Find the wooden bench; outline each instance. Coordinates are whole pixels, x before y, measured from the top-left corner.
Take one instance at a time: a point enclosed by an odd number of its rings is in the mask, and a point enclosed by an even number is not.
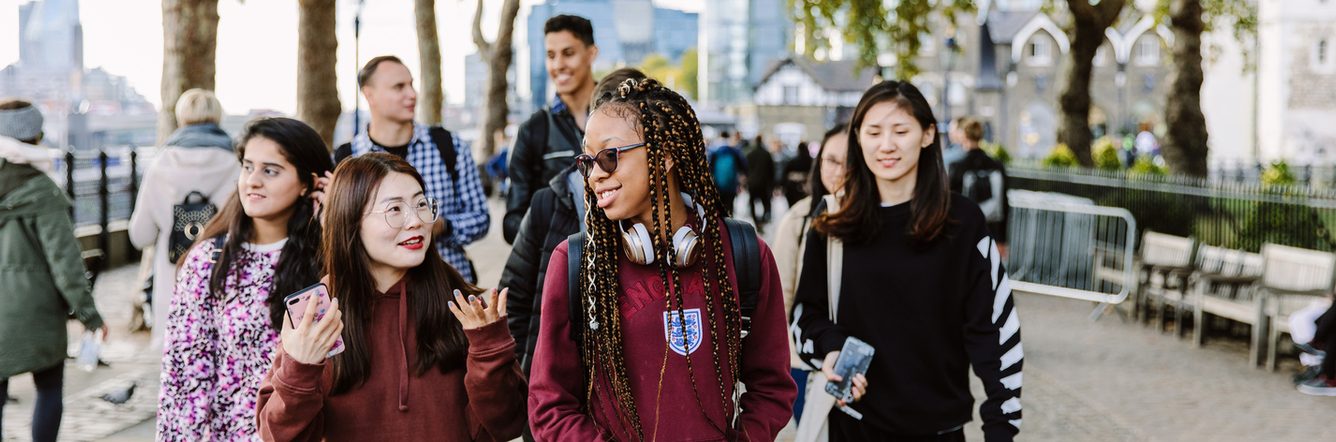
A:
[[[1182,309],[1186,298],[1187,280],[1193,270],[1194,249],[1196,245],[1194,239],[1148,231],[1143,234],[1140,258],[1137,267],[1138,281],[1137,298],[1134,304],[1136,311],[1133,315],[1148,323],[1151,311],[1158,304],[1160,312],[1159,326],[1162,331],[1166,328],[1167,318],[1166,312],[1168,308]],[[1181,322],[1177,327],[1182,328]]]
[[[1261,326],[1264,322],[1260,297],[1256,295],[1256,284],[1261,278],[1264,267],[1263,255],[1239,250],[1203,245],[1197,250],[1196,265],[1197,269],[1190,278],[1191,289],[1189,303],[1192,307],[1194,321],[1193,340],[1198,347],[1204,345],[1208,328],[1207,315],[1224,318],[1249,325],[1251,329],[1250,360],[1255,365],[1260,359],[1261,343],[1263,332]]]
[[[1277,354],[1281,336],[1289,333],[1289,315],[1332,292],[1333,278],[1336,273],[1336,256],[1331,253],[1265,243],[1262,250],[1265,267],[1261,281],[1265,319],[1267,323],[1266,360],[1265,365],[1268,370],[1275,371]]]

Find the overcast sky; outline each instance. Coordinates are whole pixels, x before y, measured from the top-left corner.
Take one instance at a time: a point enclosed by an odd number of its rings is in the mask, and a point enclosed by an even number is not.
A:
[[[251,109],[270,109],[293,114],[296,104],[297,0],[220,0],[217,57],[217,92],[228,113],[244,113]],[[161,0],[80,0],[80,10],[84,31],[85,66],[102,68],[124,77],[151,102],[158,105],[162,60]],[[361,31],[361,60],[382,54],[397,54],[416,73],[418,64],[412,0],[366,0]],[[463,101],[464,79],[463,56],[475,52],[470,27],[476,2],[472,0],[437,0],[437,12],[447,101],[458,103]],[[354,0],[338,0],[338,68],[340,97],[346,109],[352,107],[355,71],[353,33]],[[18,6],[30,0],[0,0],[0,68],[18,60]],[[501,1],[486,1],[484,32],[490,39],[494,35]],[[704,0],[654,0],[657,5],[698,12]],[[521,17],[528,6],[542,1],[522,0]],[[516,27],[524,25],[517,19]]]

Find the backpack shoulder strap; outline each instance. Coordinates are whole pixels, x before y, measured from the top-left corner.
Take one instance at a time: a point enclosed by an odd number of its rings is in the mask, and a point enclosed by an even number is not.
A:
[[[724,221],[729,233],[731,245],[733,262],[738,279],[739,291],[739,304],[742,320],[741,334],[744,339],[749,334],[753,316],[757,307],[760,288],[760,266],[759,241],[755,230],[750,224],[731,218],[726,218]]]
[[[210,259],[210,263],[217,263],[221,256],[228,236],[224,234],[215,237],[212,241],[214,246],[214,249],[211,254]]]
[[[579,289],[580,272],[583,254],[584,233],[576,233],[568,236],[568,260],[567,264],[568,278],[568,299],[570,334],[571,338],[578,348],[582,343],[582,327],[585,321],[584,310],[581,305],[581,301]]]
[[[333,156],[335,166],[352,155],[352,150],[351,143],[344,143],[335,149]]]
[[[452,135],[449,131],[439,126],[433,126],[428,130],[433,143],[435,144],[439,154],[445,165],[452,184],[457,184],[458,179],[457,162],[457,156]]]

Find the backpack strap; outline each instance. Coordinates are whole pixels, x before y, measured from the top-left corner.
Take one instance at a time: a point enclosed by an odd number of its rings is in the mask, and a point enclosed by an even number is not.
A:
[[[738,279],[739,299],[739,304],[741,315],[741,338],[749,336],[753,316],[757,307],[760,289],[760,255],[758,238],[755,229],[748,223],[731,218],[725,218],[724,221],[729,233],[734,267]]]
[[[446,167],[452,184],[456,187],[458,183],[457,156],[452,135],[449,131],[439,126],[432,126],[429,130],[430,137]]]
[[[214,249],[211,254],[209,263],[217,263],[221,256],[224,248],[227,237],[228,235],[224,234],[216,237],[212,240],[214,247]]]
[[[333,153],[333,163],[337,166],[338,164],[352,155],[352,151],[351,142],[345,143],[336,148]]]
[[[580,272],[583,255],[583,245],[585,237],[585,233],[576,233],[568,236],[568,299],[570,334],[572,340],[579,349],[582,343],[582,327],[585,323],[584,312],[581,303],[579,287]]]

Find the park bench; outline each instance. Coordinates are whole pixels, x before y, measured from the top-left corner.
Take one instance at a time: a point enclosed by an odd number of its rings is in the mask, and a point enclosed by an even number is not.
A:
[[[1251,329],[1250,362],[1256,364],[1260,357],[1263,319],[1261,297],[1257,296],[1257,282],[1261,279],[1265,263],[1262,255],[1239,250],[1203,245],[1198,249],[1196,261],[1197,269],[1190,278],[1190,301],[1193,313],[1193,340],[1198,347],[1204,345],[1209,328],[1208,317],[1219,317],[1248,325]]]
[[[1193,239],[1149,231],[1142,235],[1141,253],[1137,267],[1138,283],[1134,317],[1140,317],[1144,321],[1149,321],[1151,312],[1158,304],[1159,310],[1159,326],[1162,331],[1166,328],[1167,308],[1184,309],[1188,277],[1192,274],[1194,252],[1196,243]],[[1181,329],[1180,323],[1176,325]]]
[[[1262,250],[1264,261],[1264,270],[1261,282],[1265,319],[1267,323],[1266,360],[1265,365],[1268,370],[1275,371],[1277,354],[1281,336],[1290,333],[1289,322],[1290,314],[1331,293],[1333,285],[1333,277],[1336,273],[1336,256],[1331,253],[1265,243]]]

